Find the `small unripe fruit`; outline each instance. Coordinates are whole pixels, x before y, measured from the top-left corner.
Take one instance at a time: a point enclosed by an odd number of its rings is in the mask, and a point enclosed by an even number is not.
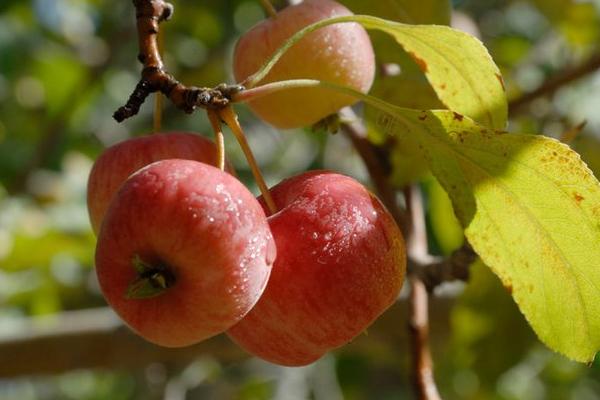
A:
[[[124,181],[132,174],[143,167],[157,161],[167,159],[185,159],[194,160],[212,165],[216,163],[216,147],[213,142],[195,134],[179,132],[173,132],[130,139],[119,143],[105,150],[95,162],[89,177],[87,191],[87,198],[88,210],[92,227],[95,233],[99,232],[102,220],[111,200]]]
[[[132,329],[150,342],[169,347],[177,347],[190,345],[224,331],[240,320],[252,307],[261,295],[267,282],[276,253],[275,245],[264,213],[258,201],[235,177],[209,165],[187,160],[163,160],[152,164],[135,173],[124,183],[111,203],[99,234],[96,252],[96,269],[101,289],[107,301]]]
[[[402,285],[405,272],[405,247],[401,233],[392,217],[379,201],[360,184],[351,178],[333,173],[318,171],[299,175],[284,181],[272,189],[271,193],[280,211],[268,218],[277,247],[277,256],[267,288],[254,308],[236,325],[227,332],[233,340],[250,353],[274,363],[289,366],[306,365],[318,359],[328,351],[345,344],[361,333],[396,300]]]
[[[375,61],[372,46],[367,33],[358,23],[343,23],[325,27],[309,34],[289,49],[260,83],[306,78],[326,81],[348,86],[362,92],[368,92],[373,82],[375,71]],[[306,0],[300,4],[286,8],[273,17],[259,23],[241,37],[235,49],[233,64],[235,77],[238,82],[244,81],[247,77],[256,72],[282,44],[296,32],[313,23],[328,18],[351,15],[351,11],[340,4],[330,0]],[[293,128],[311,125],[344,107],[358,101],[353,97],[320,88],[303,88],[282,91],[248,102],[251,109],[262,119],[279,128]]]

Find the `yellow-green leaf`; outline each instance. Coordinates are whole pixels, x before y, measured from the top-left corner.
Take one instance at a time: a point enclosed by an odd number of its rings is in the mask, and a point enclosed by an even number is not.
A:
[[[393,36],[396,40],[413,59],[425,74],[438,97],[449,109],[468,116],[484,124],[494,128],[504,128],[507,120],[507,104],[501,75],[486,49],[478,40],[467,34],[445,26],[427,25],[406,25],[378,19],[363,17],[359,21],[367,28],[382,30]]]
[[[435,178],[431,177],[424,182],[427,197],[428,213],[431,229],[437,243],[442,254],[449,255],[463,244],[464,240],[463,230],[455,215],[451,201],[446,192]]]
[[[488,129],[461,115],[448,111],[417,112],[380,103],[383,111],[379,119],[380,127],[401,140],[415,141],[429,162],[430,167],[452,199],[456,213],[464,227],[467,238],[481,258],[499,276],[542,341],[555,350],[577,361],[591,361],[600,349],[600,184],[577,154],[564,144],[544,136],[510,134]]]

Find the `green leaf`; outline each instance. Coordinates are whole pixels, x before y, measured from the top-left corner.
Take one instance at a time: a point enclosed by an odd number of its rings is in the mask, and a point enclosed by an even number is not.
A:
[[[266,75],[286,50],[308,33],[328,25],[345,22],[358,22],[368,29],[380,30],[392,36],[412,58],[424,73],[440,100],[450,109],[470,117],[493,128],[504,128],[507,120],[507,102],[500,73],[483,44],[472,36],[445,26],[425,25],[408,25],[368,16],[357,15],[323,20],[304,28],[289,39],[258,72],[244,82],[248,88],[256,86]]]
[[[465,117],[449,111],[429,111],[420,113],[384,104],[385,111],[379,118],[380,127],[401,140],[415,141],[427,159],[431,169],[450,196],[469,241],[485,263],[499,276],[542,341],[553,349],[578,361],[591,361],[600,347],[600,185],[578,155],[567,146],[553,139],[541,136],[511,134],[490,130]]]
[[[428,217],[432,232],[443,255],[449,255],[463,244],[464,240],[463,229],[455,215],[451,201],[446,192],[435,178],[431,177],[424,182],[425,189],[428,196],[427,199]]]

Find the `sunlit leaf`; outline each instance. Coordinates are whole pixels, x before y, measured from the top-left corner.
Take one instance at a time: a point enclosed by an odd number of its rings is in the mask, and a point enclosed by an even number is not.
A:
[[[440,100],[450,109],[470,117],[486,125],[496,128],[504,128],[507,120],[507,105],[501,75],[484,46],[476,38],[444,26],[422,25],[405,25],[363,17],[359,21],[366,27],[384,31],[393,36],[417,64],[425,74]]]
[[[382,104],[385,109],[378,120],[388,133],[403,140],[416,141],[429,162],[431,169],[452,198],[456,213],[464,227],[467,238],[484,261],[499,276],[542,341],[555,350],[579,361],[591,361],[600,347],[600,184],[576,153],[560,142],[543,136],[507,134],[487,129],[467,118],[449,111],[429,111],[420,113]]]

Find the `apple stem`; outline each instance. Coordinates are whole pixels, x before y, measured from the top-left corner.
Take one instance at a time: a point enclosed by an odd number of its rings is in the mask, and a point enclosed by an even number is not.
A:
[[[261,172],[241,126],[239,123],[237,114],[234,111],[231,106],[227,106],[220,110],[219,109],[219,114],[223,121],[229,126],[240,145],[245,155],[264,200],[271,214],[275,214],[278,210],[265,182]]]
[[[261,4],[265,11],[271,18],[275,18],[277,14],[277,11],[269,0],[260,0]]]
[[[225,171],[225,158],[224,137],[221,124],[221,119],[215,110],[209,109],[207,112],[208,117],[212,127],[215,134],[215,138],[217,150],[217,166],[221,171]]]
[[[162,113],[163,97],[161,93],[157,92],[154,97],[154,102],[153,125],[153,131],[156,133],[160,132],[162,123]]]
[[[153,124],[154,133],[157,133],[161,131],[162,121],[163,97],[162,92],[156,92],[154,98]],[[157,34],[158,51],[162,56],[163,48],[163,37],[162,30],[159,30]]]
[[[169,268],[161,263],[157,266],[151,265],[142,260],[139,255],[135,255],[132,260],[132,264],[138,275],[138,276],[128,287],[125,295],[127,299],[143,299],[155,297],[160,295],[174,285],[175,279]]]

